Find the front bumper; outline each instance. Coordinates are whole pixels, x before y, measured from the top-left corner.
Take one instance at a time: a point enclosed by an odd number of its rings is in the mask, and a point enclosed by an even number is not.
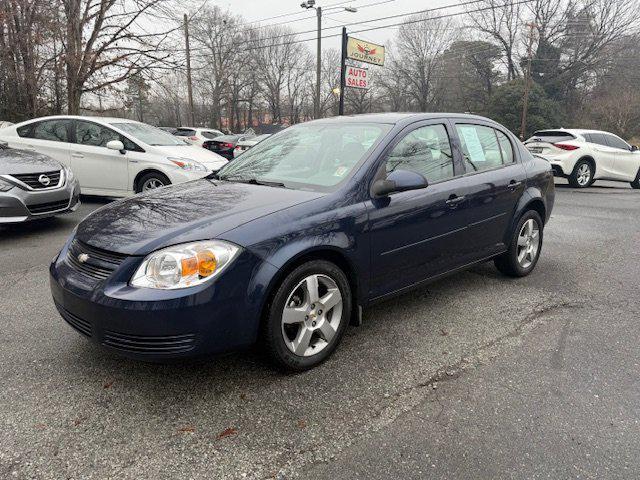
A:
[[[36,190],[24,190],[16,186],[7,192],[0,193],[0,223],[17,223],[54,216],[76,210],[80,204],[80,186],[75,178],[72,182],[67,181],[63,187],[53,190],[40,191]]]
[[[265,288],[277,269],[244,250],[223,274],[212,282],[180,290],[160,290],[129,287],[128,281],[144,258],[128,256],[109,277],[103,280],[93,279],[72,266],[67,258],[70,241],[50,266],[50,283],[54,303],[64,320],[76,330],[94,342],[125,356],[138,359],[154,361],[213,354],[248,346],[256,341]]]

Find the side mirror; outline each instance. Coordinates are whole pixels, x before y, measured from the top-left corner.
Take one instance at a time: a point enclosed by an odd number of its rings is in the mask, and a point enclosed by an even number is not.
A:
[[[418,173],[406,170],[396,170],[389,173],[386,179],[377,180],[372,187],[372,193],[374,197],[383,197],[393,193],[426,188],[428,184],[427,180],[422,175]]]
[[[631,146],[631,151],[634,152],[638,151],[638,149],[639,151],[638,146],[634,145]]]
[[[118,151],[123,154],[127,152],[126,151],[122,142],[118,140],[111,140],[106,144],[106,148],[111,149],[109,150],[114,150]]]

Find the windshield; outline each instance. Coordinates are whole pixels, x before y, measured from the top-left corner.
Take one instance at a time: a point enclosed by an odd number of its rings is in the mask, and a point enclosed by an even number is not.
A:
[[[264,140],[221,169],[217,175],[221,180],[240,181],[256,181],[279,183],[286,187],[327,191],[349,177],[354,168],[374,147],[393,126],[382,124],[348,124],[342,123],[313,123],[296,125]]]
[[[143,123],[138,123],[125,122],[121,123],[112,123],[113,126],[129,134],[140,141],[152,146],[182,146],[186,145],[183,140],[160,129]]]

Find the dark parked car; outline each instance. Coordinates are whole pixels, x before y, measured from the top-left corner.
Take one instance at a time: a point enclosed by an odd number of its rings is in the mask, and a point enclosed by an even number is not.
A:
[[[277,364],[300,371],[318,364],[333,352],[349,323],[358,323],[364,306],[490,259],[506,275],[523,276],[533,271],[541,251],[544,227],[554,203],[554,182],[549,162],[534,158],[508,129],[483,117],[452,114],[377,114],[320,120],[293,126],[264,141],[207,178],[165,188],[106,206],[84,219],[50,266],[52,295],[62,317],[76,330],[102,345],[133,357],[154,360],[219,352],[246,346],[260,340]]]
[[[240,134],[231,134],[217,137],[212,140],[207,140],[203,142],[202,146],[207,149],[230,160],[234,160],[234,150],[238,142],[250,139],[254,135]]]
[[[15,223],[44,218],[76,210],[79,205],[80,186],[72,171],[48,156],[30,151],[7,148],[5,143],[0,142],[0,223]]]

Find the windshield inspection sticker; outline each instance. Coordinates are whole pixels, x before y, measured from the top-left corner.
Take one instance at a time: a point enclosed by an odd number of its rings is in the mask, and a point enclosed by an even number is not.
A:
[[[483,149],[475,127],[471,126],[459,126],[458,128],[464,139],[470,160],[475,163],[476,162],[482,162],[486,161]]]
[[[349,170],[349,168],[344,166],[339,166],[334,174],[334,176],[339,177],[341,177],[345,175]]]

